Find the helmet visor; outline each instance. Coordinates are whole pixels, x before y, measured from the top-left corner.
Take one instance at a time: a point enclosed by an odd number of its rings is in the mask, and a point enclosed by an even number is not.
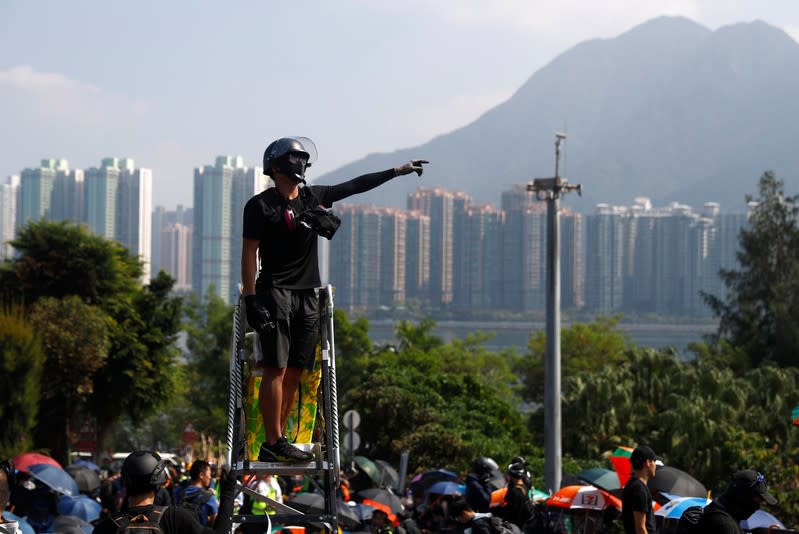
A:
[[[295,140],[302,146],[304,150],[308,155],[307,166],[315,162],[317,158],[318,153],[317,152],[316,146],[310,138],[301,136],[291,136],[290,138]]]

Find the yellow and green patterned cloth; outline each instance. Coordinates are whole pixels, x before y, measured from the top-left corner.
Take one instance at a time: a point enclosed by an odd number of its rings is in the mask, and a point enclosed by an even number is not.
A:
[[[299,386],[299,391],[295,398],[296,403],[290,415],[286,426],[285,433],[289,440],[295,443],[311,443],[317,414],[317,394],[321,379],[321,347],[317,345],[314,367],[312,371],[304,370],[302,374]],[[248,452],[248,457],[251,461],[257,459],[261,443],[265,441],[265,432],[259,406],[259,390],[262,378],[262,373],[260,369],[255,368],[250,371],[247,384],[245,411]]]

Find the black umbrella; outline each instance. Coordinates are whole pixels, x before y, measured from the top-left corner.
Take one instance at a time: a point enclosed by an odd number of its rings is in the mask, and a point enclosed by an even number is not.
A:
[[[664,504],[670,500],[675,496],[684,497],[707,497],[707,491],[704,485],[689,474],[679,469],[669,466],[657,467],[655,476],[648,481],[648,486],[654,497],[657,502]]]
[[[311,492],[302,492],[295,495],[284,503],[289,506],[307,514],[321,514],[325,512],[325,503],[324,496],[320,494]],[[357,528],[361,526],[361,522],[356,512],[339,500],[337,500],[337,518],[342,527],[349,529]]]
[[[455,481],[458,477],[458,473],[444,469],[437,469],[418,474],[411,480],[411,489],[415,495],[421,495],[425,493],[429,487],[438,482],[443,481]]]
[[[374,462],[381,474],[380,485],[397,489],[399,485],[399,475],[398,473],[389,462],[382,460],[375,460]]]
[[[74,464],[70,464],[65,469],[69,474],[77,483],[78,488],[81,493],[90,494],[96,490],[101,486],[101,481],[96,472],[85,466]]]
[[[380,488],[371,488],[360,491],[355,495],[387,506],[391,509],[391,513],[398,513],[404,510],[404,507],[400,498],[389,490]]]

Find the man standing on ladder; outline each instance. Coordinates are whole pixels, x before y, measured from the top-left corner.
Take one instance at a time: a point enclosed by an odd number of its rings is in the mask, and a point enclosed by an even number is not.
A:
[[[316,290],[321,284],[318,265],[317,234],[330,239],[338,225],[339,220],[319,207],[330,208],[334,202],[372,189],[395,177],[415,172],[421,177],[426,160],[415,160],[388,170],[363,175],[346,182],[330,186],[305,186],[305,171],[316,159],[316,147],[310,139],[303,137],[283,137],[269,144],[263,156],[263,173],[272,177],[275,185],[251,198],[245,206],[243,220],[243,246],[241,272],[247,321],[259,335],[263,357],[264,374],[259,391],[259,404],[265,428],[266,441],[261,445],[258,460],[265,462],[306,462],[313,459],[312,455],[292,445],[283,434],[294,400],[303,369],[313,369],[320,314]]]

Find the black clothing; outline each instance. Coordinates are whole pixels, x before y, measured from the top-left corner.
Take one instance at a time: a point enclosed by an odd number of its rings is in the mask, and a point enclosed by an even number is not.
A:
[[[496,508],[494,514],[509,522],[514,524],[523,530],[525,524],[531,517],[531,503],[526,490],[518,485],[509,486],[505,494],[504,502],[503,506]]]
[[[489,511],[491,493],[476,473],[470,472],[465,479],[465,497],[467,504],[471,507],[473,511],[480,513],[484,513]]]
[[[742,532],[738,521],[731,516],[718,502],[712,502],[705,507],[702,517],[696,526],[696,531],[705,534],[741,534]]]
[[[655,534],[655,524],[653,510],[653,502],[651,494],[646,484],[638,478],[633,475],[626,484],[623,491],[622,502],[622,516],[624,529],[626,534],[635,534],[635,526],[633,512],[638,512],[645,513],[646,517],[645,525],[648,533]]]
[[[195,516],[189,511],[179,507],[171,506],[166,509],[160,522],[161,530],[163,534],[210,534],[214,532],[211,528],[204,527],[200,524]],[[94,534],[115,534],[117,530],[117,526],[110,517],[101,521],[94,529]],[[147,515],[152,512],[153,506],[149,505],[129,508],[126,512],[129,515],[143,514]]]
[[[466,524],[464,530],[471,529],[471,534],[492,534],[491,518],[491,514],[477,514],[470,522]]]
[[[292,290],[274,286],[263,295],[262,302],[273,318],[275,326],[261,332],[260,339],[263,357],[263,365],[272,368],[284,368],[288,367],[312,370],[315,362],[315,348],[319,330],[319,300],[314,289]]]
[[[374,188],[395,177],[396,173],[393,168],[385,171],[363,175],[346,182],[332,186],[314,185],[300,188],[300,193],[296,199],[286,199],[273,187],[251,198],[245,206],[243,220],[243,237],[260,241],[261,270],[258,275],[256,292],[260,294],[268,288],[277,287],[292,289],[311,289],[320,286],[317,247],[317,233],[301,224],[294,224],[293,217],[319,205],[331,207],[334,202]]]

